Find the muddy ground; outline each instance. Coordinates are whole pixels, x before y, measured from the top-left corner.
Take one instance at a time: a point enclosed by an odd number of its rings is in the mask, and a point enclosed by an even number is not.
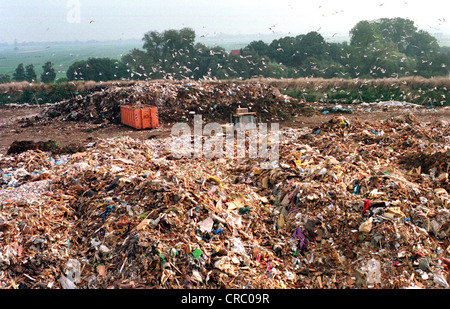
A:
[[[15,106],[0,106],[0,154],[6,154],[11,144],[15,141],[22,141],[27,140],[36,142],[52,140],[57,141],[60,146],[75,145],[85,145],[99,139],[122,136],[129,136],[135,139],[144,139],[166,137],[170,135],[173,123],[161,123],[160,127],[156,129],[137,130],[120,124],[108,124],[79,123],[68,121],[48,121],[36,120],[45,106],[27,106],[23,107]],[[392,108],[354,108],[351,114],[343,113],[348,120],[377,121],[384,120],[404,114],[411,113],[421,122],[446,121],[450,121],[450,108],[423,108],[398,107]],[[306,127],[313,128],[335,117],[335,113],[324,114],[318,113],[314,116],[304,116],[300,115],[280,123],[280,127]]]

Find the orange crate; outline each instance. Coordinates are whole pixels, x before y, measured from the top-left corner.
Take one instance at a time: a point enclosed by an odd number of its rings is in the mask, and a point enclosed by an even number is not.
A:
[[[138,105],[135,106],[131,105],[121,105],[120,110],[121,108],[121,123],[128,126],[132,127],[136,129],[142,129],[155,128],[159,126],[158,113],[157,107]]]

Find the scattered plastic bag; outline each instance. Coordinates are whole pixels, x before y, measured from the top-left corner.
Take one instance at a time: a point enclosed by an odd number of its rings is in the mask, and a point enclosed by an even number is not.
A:
[[[369,260],[367,266],[368,271],[367,276],[367,280],[368,284],[381,283],[381,277],[380,262],[377,260],[373,258],[374,259]]]
[[[209,217],[204,220],[200,222],[199,223],[200,230],[202,230],[204,232],[211,232],[211,231],[213,227],[214,222],[212,218],[210,217]]]
[[[298,227],[293,233],[293,237],[298,240],[298,250],[301,251],[306,250],[308,245],[308,241],[302,230],[302,227]]]
[[[232,244],[231,251],[233,251],[239,253],[245,254],[246,252],[246,251],[243,244],[241,239],[239,238],[235,238],[231,239]]]
[[[448,289],[450,286],[445,277],[442,271],[437,271],[439,272],[434,273],[433,280],[433,282],[441,286],[445,289]]]
[[[74,283],[79,283],[80,281],[81,265],[79,261],[75,259],[69,259],[66,266],[66,278]]]
[[[60,278],[60,282],[62,289],[77,289],[76,285],[69,279],[62,274],[61,274]]]

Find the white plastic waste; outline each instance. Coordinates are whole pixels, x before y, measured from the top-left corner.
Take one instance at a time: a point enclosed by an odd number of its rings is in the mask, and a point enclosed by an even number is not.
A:
[[[368,271],[367,276],[367,280],[368,284],[381,283],[381,279],[380,262],[377,260],[373,258],[372,259],[368,261],[367,267]]]

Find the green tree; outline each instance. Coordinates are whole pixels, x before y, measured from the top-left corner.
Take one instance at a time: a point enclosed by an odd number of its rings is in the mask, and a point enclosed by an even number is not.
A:
[[[411,35],[408,39],[408,45],[405,49],[405,54],[411,56],[418,58],[426,58],[438,53],[440,49],[436,38],[431,35],[427,32],[422,30],[419,30]]]
[[[260,40],[256,41],[253,41],[248,44],[245,49],[246,50],[259,56],[267,56],[268,48],[270,47],[264,41]]]
[[[450,57],[448,54],[444,54],[440,53],[426,58],[419,58],[416,69],[417,70],[416,74],[426,78],[430,78],[436,76],[449,76],[450,61]]]
[[[450,54],[448,54],[440,53],[435,55],[432,59],[431,58],[432,62],[430,65],[433,72],[434,76],[449,76],[450,72]]]
[[[414,35],[416,33],[417,29],[412,20],[401,18],[382,18],[376,22],[377,26],[380,33],[384,42],[391,42],[396,44],[398,48],[399,52],[404,53],[409,44],[411,39]]]
[[[269,45],[267,55],[274,61],[282,64],[288,66],[292,66],[296,63],[298,63],[298,52],[299,48],[298,47],[299,39],[291,36],[287,36],[282,38],[273,40]]]
[[[0,74],[0,84],[8,83],[11,82],[11,77],[7,74]]]
[[[155,66],[158,66],[160,71],[164,75],[176,76],[181,77],[190,73],[191,73],[192,69],[194,53],[195,32],[190,28],[183,28],[179,30],[170,29],[160,33],[156,31],[151,31],[144,34],[143,41],[144,42],[143,47],[148,56]]]
[[[29,82],[35,82],[37,78],[37,76],[34,69],[34,65],[32,64],[28,64],[25,68],[25,79]]]
[[[341,77],[345,76],[345,69],[340,64],[335,62],[331,60],[324,59],[320,59],[316,57],[311,56],[306,59],[305,60],[300,68],[299,72],[301,76],[306,77],[319,77],[328,78]]]
[[[215,77],[223,79],[226,79],[230,77],[229,70],[228,68],[229,64],[227,57],[227,54],[224,48],[217,46],[211,48],[201,43],[197,43],[194,47],[194,56],[192,59],[193,63],[192,68],[192,75],[194,79],[200,79],[206,77]]]
[[[317,32],[313,31],[301,37],[301,39],[298,45],[299,49],[307,58],[314,57],[319,59],[324,57],[324,54],[327,48],[326,43],[322,35]]]
[[[261,75],[265,77],[272,78],[285,78],[290,76],[291,71],[288,66],[270,61],[261,69]]]
[[[380,41],[382,37],[378,30],[376,23],[363,20],[357,23],[350,31],[350,45],[355,47],[366,48],[375,43]]]
[[[144,42],[143,47],[149,57],[155,62],[161,61],[162,57],[162,48],[164,43],[164,39],[162,34],[156,31],[150,31],[146,33],[145,32],[143,39],[142,39]]]
[[[229,55],[226,60],[226,65],[225,70],[227,70],[227,75],[228,73],[230,77],[235,78],[249,79],[254,73],[254,67],[252,63],[247,60],[247,58],[244,58],[240,55]]]
[[[42,66],[43,72],[41,75],[41,81],[44,83],[52,83],[54,82],[56,77],[56,73],[51,62],[49,61]]]
[[[409,57],[402,53],[398,51],[397,47],[394,42],[390,44],[387,44],[379,49],[375,55],[376,56],[371,73],[373,77],[379,78],[390,77],[402,77],[408,75],[413,71],[416,63],[413,58]]]
[[[14,73],[13,74],[13,80],[19,82],[24,81],[26,80],[25,69],[23,63],[20,63],[16,68]]]
[[[413,21],[401,18],[394,18],[392,19],[384,18],[379,20],[370,22],[366,21],[360,21],[350,30],[351,38],[350,45],[353,49],[347,65],[351,76],[372,77],[376,78],[404,76],[408,75],[417,74],[427,77],[437,75],[445,75],[446,67],[445,57],[436,57],[439,53],[440,48],[435,38],[425,31],[417,29],[414,25]],[[358,71],[352,69],[358,67]]]
[[[107,58],[89,58],[88,60],[78,61],[72,64],[68,69],[66,73],[68,80],[83,80],[102,81],[117,80],[129,77],[126,66],[122,62],[118,60]]]
[[[132,79],[143,80],[148,78],[152,78],[156,79],[163,78],[163,74],[159,66],[159,62],[157,65],[154,61],[145,51],[135,48],[127,54],[123,56],[121,60],[125,65],[129,74]]]

